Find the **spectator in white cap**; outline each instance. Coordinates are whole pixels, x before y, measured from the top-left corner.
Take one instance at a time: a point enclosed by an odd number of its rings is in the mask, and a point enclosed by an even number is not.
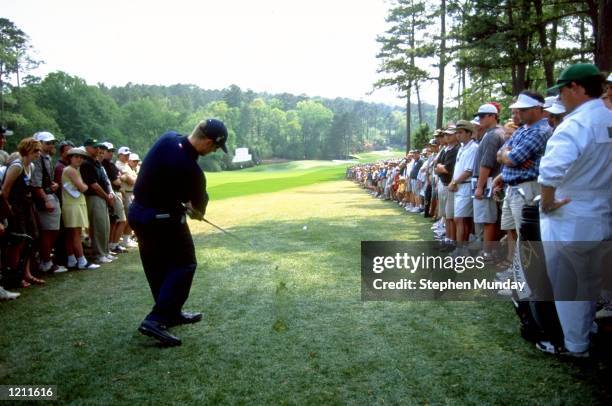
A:
[[[499,117],[497,108],[491,104],[480,105],[478,116],[480,125],[485,132],[479,143],[475,157],[473,171],[474,221],[475,225],[482,225],[483,237],[483,251],[482,256],[487,260],[492,260],[493,242],[497,240],[499,232],[497,223],[498,217],[498,210],[497,203],[492,197],[492,186],[493,180],[499,173],[500,166],[496,158],[497,152],[504,142],[504,130],[499,124]]]
[[[41,234],[39,247],[40,251],[40,272],[64,272],[67,270],[64,266],[54,265],[51,256],[52,250],[60,230],[61,212],[60,202],[56,194],[59,186],[54,180],[54,169],[51,162],[51,157],[55,154],[56,150],[55,146],[57,141],[55,137],[52,133],[45,131],[41,131],[34,134],[34,139],[40,142],[42,146],[42,150],[39,158],[33,161],[34,168],[32,173],[31,184],[35,204],[38,214]]]
[[[65,153],[69,164],[63,170],[61,179],[62,183],[62,192],[63,210],[62,215],[66,232],[66,242],[67,264],[67,268],[88,269],[97,269],[99,265],[88,262],[83,253],[83,247],[81,241],[81,230],[89,227],[89,223],[85,193],[89,187],[83,181],[79,169],[84,160],[89,156],[84,148],[72,148]]]
[[[543,114],[544,97],[537,93],[526,90],[519,94],[516,102],[509,107],[513,109],[517,109],[520,120],[524,125],[520,127],[497,153],[498,162],[503,165],[501,173],[494,181],[495,190],[506,186],[506,192],[502,207],[501,229],[508,232],[509,247],[513,247],[521,224],[522,209],[525,204],[531,204],[536,196],[540,194],[540,188],[537,182],[540,160],[545,151],[546,143],[551,134],[552,130]],[[501,279],[510,278],[511,272],[507,270],[497,276]]]
[[[115,164],[119,171],[119,178],[121,181],[121,193],[123,201],[124,210],[126,217],[133,200],[133,188],[137,178],[137,173],[128,165],[129,156],[131,152],[130,148],[126,146],[122,146],[117,151],[118,156]],[[123,232],[122,239],[122,246],[129,248],[136,248],[138,244],[131,239],[132,231],[128,223],[126,222]]]
[[[555,130],[561,122],[566,112],[565,108],[561,101],[557,97],[553,97],[553,101],[552,101],[550,106],[544,108],[544,111],[548,113],[548,122],[552,129]]]
[[[138,154],[134,153],[130,153],[129,157],[128,158],[128,163],[131,168],[138,174],[140,165],[140,159]]]

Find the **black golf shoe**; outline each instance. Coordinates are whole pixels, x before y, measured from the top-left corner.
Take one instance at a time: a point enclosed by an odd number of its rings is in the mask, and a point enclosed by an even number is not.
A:
[[[139,327],[138,330],[141,334],[149,336],[156,339],[162,344],[166,346],[179,346],[183,343],[180,338],[173,335],[167,330],[167,326],[158,322],[149,320],[144,320]]]
[[[173,320],[172,320],[166,324],[170,327],[185,324],[191,324],[196,323],[202,320],[202,313],[196,312],[181,312],[180,316]]]

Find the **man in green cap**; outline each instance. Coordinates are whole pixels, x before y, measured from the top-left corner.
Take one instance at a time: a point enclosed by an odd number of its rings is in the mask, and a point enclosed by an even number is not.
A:
[[[612,236],[612,164],[612,111],[606,108],[601,98],[604,79],[598,68],[591,64],[580,63],[568,67],[561,74],[556,85],[548,91],[558,90],[560,99],[568,114],[557,128],[547,144],[545,153],[541,160],[538,182],[541,186],[540,221],[541,236],[544,243],[547,271],[552,285],[556,308],[563,331],[565,348],[559,349],[545,342],[537,344],[545,352],[562,353],[576,357],[585,357],[589,356],[590,335],[595,315],[596,300],[601,291],[601,281],[612,268],[604,264],[605,254],[609,253]]]

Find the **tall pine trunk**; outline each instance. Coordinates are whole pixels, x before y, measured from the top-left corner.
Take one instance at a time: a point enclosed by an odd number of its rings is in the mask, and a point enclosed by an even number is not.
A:
[[[612,24],[610,23],[612,20],[612,0],[598,0],[598,19],[594,60],[595,64],[603,71],[610,72],[612,69]]]
[[[418,112],[419,128],[423,125],[423,121],[422,104],[420,96],[420,92],[418,80],[415,84],[416,94],[417,98]]]
[[[411,84],[409,82],[406,97],[406,154],[411,150]]]
[[[443,123],[444,103],[444,81],[446,61],[446,30],[445,26],[446,22],[446,0],[441,0],[440,19],[441,17],[441,30],[439,64],[438,89],[438,102],[436,120],[436,128],[442,128]]]

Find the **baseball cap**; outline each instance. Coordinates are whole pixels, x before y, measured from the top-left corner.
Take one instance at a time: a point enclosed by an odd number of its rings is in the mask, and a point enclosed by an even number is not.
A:
[[[100,147],[110,151],[114,151],[114,147],[112,143],[108,142],[102,142],[101,144],[100,142]]]
[[[480,117],[476,116],[469,122],[472,123],[474,125],[480,125]]]
[[[136,161],[140,161],[139,155],[135,153],[130,153],[129,158],[128,156],[128,160]]]
[[[458,122],[457,120],[456,127],[458,129],[464,129],[469,131],[473,133],[474,131],[474,126],[470,121],[464,120],[459,120]]]
[[[586,63],[577,63],[566,68],[562,71],[556,83],[556,85],[548,89],[547,88],[547,92],[553,92],[557,91],[562,87],[572,82],[597,77],[601,75],[600,70],[594,64]]]
[[[609,76],[608,76],[606,81],[609,83],[612,83],[612,73],[610,73]]]
[[[518,97],[516,102],[508,107],[515,109],[524,109],[531,108],[539,106],[543,106],[543,103],[525,94],[521,93]]]
[[[433,139],[430,139],[428,145],[437,145],[438,143],[436,139],[435,138],[431,138]]]
[[[56,141],[56,139],[53,134],[47,131],[42,131],[34,134],[33,138],[37,141],[42,142],[47,142]]]
[[[2,126],[0,126],[0,135],[5,136],[9,136],[13,135],[13,131],[10,130]]]
[[[213,140],[213,142],[227,154],[228,152],[225,144],[228,137],[228,133],[226,127],[222,121],[215,119],[208,119],[200,123],[200,127],[205,136]]]
[[[98,139],[89,138],[84,142],[83,146],[87,147],[88,146],[92,147],[96,147],[96,148],[100,146],[100,145],[97,140]]]
[[[477,112],[477,114],[498,114],[498,110],[497,110],[496,106],[490,103],[487,103],[480,106]]]
[[[120,155],[129,155],[131,153],[130,148],[126,146],[123,146],[119,148],[117,152]]]

